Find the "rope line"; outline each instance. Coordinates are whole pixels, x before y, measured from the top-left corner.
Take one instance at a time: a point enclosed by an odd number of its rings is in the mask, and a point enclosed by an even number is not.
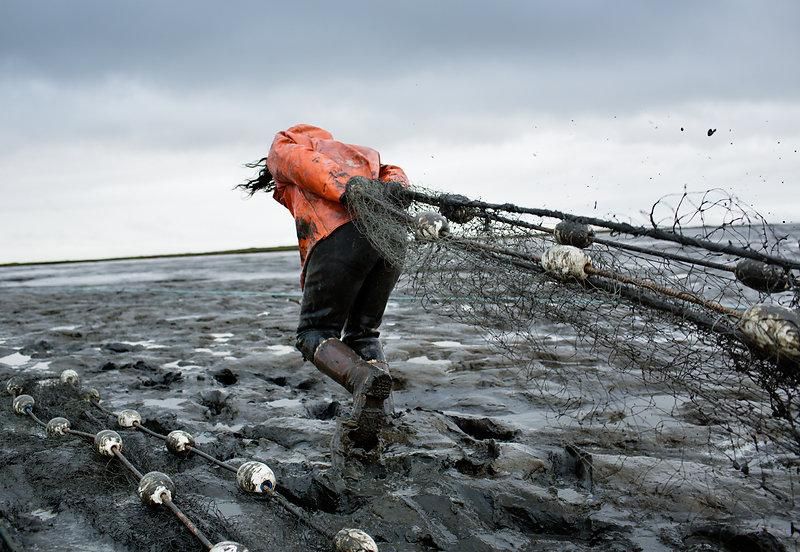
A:
[[[70,428],[66,428],[63,432],[67,433],[82,437],[93,440],[94,439],[94,435],[92,434],[80,431],[74,430]]]
[[[663,295],[702,306],[719,313],[736,318],[741,318],[741,312],[685,291],[680,291],[645,280],[628,276],[611,271],[600,269],[587,265],[584,269],[587,274],[609,279],[647,289]],[[538,256],[521,254],[515,251],[493,246],[489,246],[475,241],[456,238],[445,238],[451,243],[468,250],[476,250],[505,255],[528,262],[516,263],[517,266],[534,270],[538,272],[542,270],[540,264],[541,260]]]
[[[45,428],[47,428],[47,424],[37,417],[33,411],[32,407],[26,407],[25,411],[37,424]]]
[[[733,273],[736,268],[733,266],[715,262],[662,251],[658,251],[602,238],[594,238],[594,243],[596,243],[625,250],[682,262]]]
[[[125,457],[118,447],[115,447],[111,450],[124,466],[136,476],[139,481],[144,477],[142,473]]]
[[[195,538],[202,543],[206,550],[212,549],[214,545],[192,521],[182,512],[178,506],[174,504],[168,491],[164,490],[159,497],[161,504],[165,505],[179,520]],[[114,457],[116,457],[124,467],[134,475],[140,484],[142,480],[145,476],[137,469],[123,453],[119,445],[113,445],[110,449]],[[48,428],[48,424],[44,422],[35,414],[32,403],[23,409],[22,412],[35,421],[38,425]],[[72,434],[94,440],[96,436],[85,432],[73,430],[67,427],[62,430],[64,434]],[[4,534],[2,539],[6,540]]]
[[[165,495],[162,495],[163,504],[169,508],[172,512],[181,522],[206,548],[210,550],[214,545],[188,517],[174,504],[172,500]]]
[[[185,447],[199,456],[216,465],[234,473],[237,473],[238,470],[225,462],[218,459],[208,454],[201,450],[190,445]]]
[[[728,272],[735,272],[734,266],[672,253],[645,248],[637,246],[603,238],[594,238],[593,243],[653,256],[706,267]],[[514,226],[540,231],[554,235],[554,229],[506,217],[492,213],[481,213],[481,217]]]
[[[720,244],[704,239],[687,236],[657,228],[650,228],[639,226],[592,217],[582,216],[551,209],[521,207],[510,203],[500,204],[490,203],[476,200],[460,201],[445,196],[437,197],[415,191],[406,191],[407,196],[414,201],[436,206],[453,205],[468,208],[472,207],[482,210],[494,210],[520,214],[528,214],[536,216],[553,218],[602,227],[635,236],[646,236],[687,246],[697,247],[711,251],[730,254],[735,256],[753,259],[791,269],[800,268],[800,262],[759,252],[728,244]]]
[[[310,528],[318,533],[322,536],[328,539],[333,539],[336,533],[313,520],[305,511],[293,504],[276,488],[273,491],[273,498],[278,504]],[[192,453],[196,454],[207,461],[235,474],[238,474],[238,469],[223,461],[191,445],[187,445],[185,449]],[[134,429],[166,442],[169,437],[144,427],[141,422],[135,421],[132,425]],[[118,414],[104,407],[99,402],[92,400],[91,403],[108,416],[118,417]]]
[[[587,274],[594,275],[645,288],[673,298],[703,306],[709,309],[732,317],[739,318],[743,315],[741,312],[724,306],[720,304],[700,297],[685,291],[679,291],[648,281],[597,268],[587,265],[584,269]]]

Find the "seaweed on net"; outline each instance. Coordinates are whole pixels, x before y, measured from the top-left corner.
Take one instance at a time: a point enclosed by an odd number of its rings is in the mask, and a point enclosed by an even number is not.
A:
[[[405,211],[377,185],[353,189],[347,202],[358,228],[386,258],[404,268],[404,287],[428,310],[480,328],[515,364],[532,376],[528,382],[543,394],[559,396],[559,415],[587,408],[595,412],[638,408],[637,395],[672,394],[678,407],[698,406],[697,411],[711,412],[717,426],[735,435],[741,443],[768,444],[800,456],[800,402],[796,393],[800,377],[797,359],[767,355],[742,335],[738,322],[746,308],[763,303],[794,309],[798,306],[800,258],[786,232],[731,195],[719,190],[662,197],[647,213],[649,226],[638,226],[616,217],[607,220],[509,204],[493,204],[418,188],[407,190],[410,206]],[[557,224],[563,221],[589,226],[597,232],[584,251],[592,261],[584,279],[560,279],[544,270],[541,261],[547,250],[565,239],[557,235]],[[769,293],[746,287],[736,276],[737,263],[743,259],[763,263],[782,274],[787,286]],[[433,242],[413,239],[414,218],[421,212],[436,210],[450,219],[450,235]],[[566,366],[577,352],[576,343],[586,345],[612,369],[575,378],[574,366]]]
[[[164,510],[145,507],[137,495],[138,480],[116,460],[100,456],[86,439],[77,436],[45,437],[43,429],[28,418],[15,417],[13,431],[3,431],[0,464],[17,465],[39,503],[55,511],[69,510],[76,513],[98,533],[126,549],[151,551],[172,550],[197,551],[201,546],[172,515]],[[185,467],[200,458],[180,459],[168,453],[160,443],[137,431],[122,431],[124,455],[142,472],[158,471],[170,474],[177,487],[175,502],[203,533],[213,542],[231,540],[245,543],[250,550],[289,548],[313,551],[326,549],[327,543],[288,513],[265,500],[256,519],[237,516],[235,520],[220,511],[217,501],[197,490],[197,474]],[[52,380],[43,382],[28,378],[20,381],[22,392],[33,396],[36,402],[34,413],[44,421],[56,417],[65,417],[70,420],[72,429],[92,433],[116,426],[111,419],[92,407],[78,388]],[[203,464],[204,477],[213,484],[228,488],[236,483],[226,474],[218,475]],[[235,500],[256,501],[242,493]],[[2,512],[10,518],[11,512]]]

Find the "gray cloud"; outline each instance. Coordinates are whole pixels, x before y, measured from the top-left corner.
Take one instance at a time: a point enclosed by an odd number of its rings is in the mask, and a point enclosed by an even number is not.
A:
[[[60,80],[93,79],[106,75],[129,75],[182,89],[225,84],[273,87],[288,83],[316,84],[310,77],[351,79],[364,84],[387,73],[416,74],[425,69],[438,70],[458,69],[473,85],[493,76],[487,65],[515,67],[521,83],[536,83],[535,91],[567,72],[585,76],[584,86],[602,85],[597,92],[610,100],[616,79],[647,94],[692,95],[705,93],[731,95],[797,93],[800,75],[795,66],[800,37],[796,31],[800,8],[796,2],[686,1],[469,2],[455,1],[266,3],[257,1],[220,2],[115,2],[81,0],[70,2],[7,2],[0,25],[0,50],[6,69]]]
[[[678,187],[693,181],[744,187],[757,180],[762,196],[778,204],[796,163],[791,142],[797,140],[800,71],[798,66],[800,6],[797,2],[681,1],[464,2],[460,1],[259,2],[186,2],[28,1],[5,1],[0,22],[0,105],[0,181],[0,250],[17,259],[66,256],[53,228],[66,229],[77,256],[93,249],[110,255],[125,243],[125,253],[247,245],[265,226],[263,207],[244,206],[229,188],[246,174],[240,164],[264,154],[275,131],[300,121],[324,125],[344,140],[374,145],[427,185],[465,188],[480,193],[479,177],[488,174],[510,186],[491,189],[509,200],[540,201],[559,199],[581,209],[586,205],[584,179],[617,180],[623,187],[592,183],[591,193],[604,199],[623,194],[660,171]],[[269,203],[269,229],[264,238],[272,243],[292,242],[291,227],[278,207]],[[733,130],[713,143],[703,136],[706,125]],[[544,196],[539,191],[557,185],[582,191]],[[159,239],[159,225],[171,212],[175,218],[168,223],[171,239]],[[735,139],[738,157],[717,149]],[[693,139],[679,132],[679,126],[691,127]],[[770,147],[783,139],[780,156]],[[728,167],[711,164],[722,157]],[[542,184],[533,189],[525,179]]]

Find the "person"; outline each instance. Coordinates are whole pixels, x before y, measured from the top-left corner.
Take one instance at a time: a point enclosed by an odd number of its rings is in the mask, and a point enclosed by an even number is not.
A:
[[[400,167],[382,163],[378,151],[368,147],[348,144],[335,140],[329,131],[307,124],[298,124],[276,134],[267,157],[247,166],[260,169],[258,175],[240,186],[252,194],[259,190],[272,191],[274,199],[287,208],[294,217],[302,266],[300,284],[303,291],[296,344],[303,357],[353,395],[353,420],[357,433],[374,436],[385,423],[387,403],[392,390],[392,379],[379,338],[379,330],[388,299],[401,273],[400,267],[385,259],[358,229],[347,206],[348,196],[356,186],[377,186],[392,199],[402,197],[402,190],[410,185],[408,177]],[[416,233],[428,239],[435,239],[447,233],[447,220],[438,214],[430,213],[418,221]]]

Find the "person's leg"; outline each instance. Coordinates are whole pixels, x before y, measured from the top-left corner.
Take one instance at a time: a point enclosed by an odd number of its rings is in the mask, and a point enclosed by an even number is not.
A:
[[[297,334],[297,346],[306,360],[313,361],[315,352],[321,342],[329,338],[339,338],[353,304],[363,283],[375,262],[375,258],[365,251],[353,223],[348,223],[339,228],[330,235],[316,244],[306,262],[305,281]]]
[[[342,341],[348,345],[365,360],[386,361],[379,339],[379,327],[382,321],[388,299],[398,280],[401,273],[400,268],[395,266],[384,259],[380,258],[366,277],[357,296],[353,302],[345,324]]]
[[[297,348],[321,371],[353,394],[353,417],[357,430],[354,434],[371,442],[385,420],[384,401],[391,395],[392,381],[387,366],[367,363],[339,339],[345,322],[355,299],[376,262],[376,253],[350,222],[316,244],[307,262],[304,291],[297,337]]]

